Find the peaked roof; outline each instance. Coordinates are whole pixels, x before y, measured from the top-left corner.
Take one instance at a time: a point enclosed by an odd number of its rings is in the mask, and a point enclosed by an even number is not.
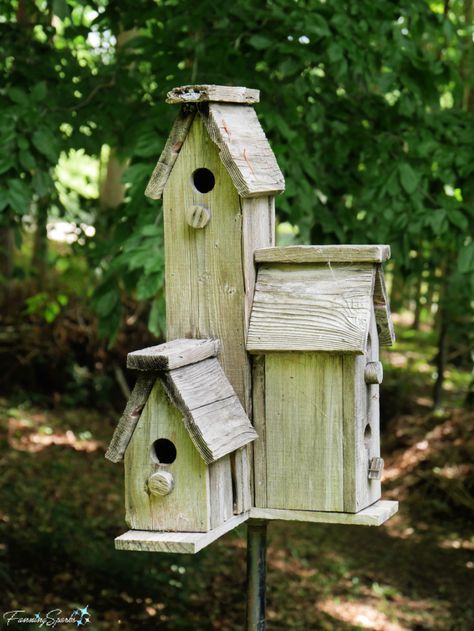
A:
[[[153,199],[160,199],[165,186],[189,130],[196,115],[201,116],[211,139],[219,149],[219,155],[231,178],[240,196],[245,198],[281,193],[285,187],[284,179],[255,111],[250,103],[258,102],[259,91],[241,87],[215,86],[185,86],[180,88],[176,88],[168,94],[168,103],[184,103],[173,127],[144,194]]]
[[[219,346],[218,340],[177,340],[128,354],[127,363],[128,367],[135,368],[141,372],[122,416],[117,426],[106,454],[107,459],[117,462],[122,459],[156,379],[159,378],[173,403],[182,413],[184,423],[196,448],[205,462],[209,464],[255,440],[258,436],[216,357]]]
[[[386,296],[383,292],[383,275],[379,264],[390,256],[390,249],[386,246],[292,246],[287,248],[267,248],[255,251],[255,260],[264,262],[259,266],[246,347],[250,351],[319,351],[353,353],[363,353],[366,348],[370,322],[374,308],[379,331],[385,332],[380,337],[380,343],[390,344],[393,340],[390,332],[393,332]]]

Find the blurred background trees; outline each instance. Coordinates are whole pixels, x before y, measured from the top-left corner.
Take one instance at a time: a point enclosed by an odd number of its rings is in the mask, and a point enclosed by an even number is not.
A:
[[[430,330],[436,350],[432,355],[434,407],[441,407],[443,378],[447,362],[467,370],[471,361],[474,273],[473,212],[474,184],[474,111],[473,0],[391,1],[282,0],[191,3],[183,0],[98,0],[0,0],[0,271],[2,282],[0,336],[5,383],[56,391],[61,398],[100,400],[118,383],[127,391],[120,367],[124,353],[134,345],[164,336],[162,206],[142,195],[177,111],[164,103],[167,90],[180,84],[205,83],[244,85],[261,89],[261,104],[256,108],[286,178],[287,192],[277,200],[280,243],[388,243],[392,245],[391,304],[416,337],[418,329]]]

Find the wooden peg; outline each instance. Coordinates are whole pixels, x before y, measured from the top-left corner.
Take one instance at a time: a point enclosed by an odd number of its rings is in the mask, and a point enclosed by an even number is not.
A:
[[[381,384],[383,380],[383,368],[382,363],[378,361],[368,362],[365,368],[364,374],[365,382],[368,384]]]
[[[193,205],[186,210],[186,220],[188,224],[192,227],[196,229],[202,229],[209,223],[211,215],[209,209],[202,205]]]
[[[369,463],[368,478],[375,480],[381,480],[382,474],[384,467],[384,460],[379,457],[375,457],[370,459]]]
[[[154,495],[162,495],[162,496],[170,494],[174,488],[174,479],[172,474],[167,471],[161,470],[151,475],[148,481],[148,487],[150,492]]]

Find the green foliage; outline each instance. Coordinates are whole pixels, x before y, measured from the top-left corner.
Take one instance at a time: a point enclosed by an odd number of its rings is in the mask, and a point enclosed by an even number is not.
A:
[[[386,242],[392,244],[395,274],[412,279],[429,265],[447,276],[446,282],[435,281],[444,301],[448,298],[441,284],[470,288],[474,262],[473,243],[469,235],[473,230],[473,123],[467,69],[473,60],[469,47],[473,26],[466,21],[464,2],[455,0],[445,4],[414,0],[391,1],[271,0],[260,3],[238,0],[230,5],[175,0],[131,2],[53,0],[31,10],[26,23],[12,2],[4,2],[8,35],[1,40],[3,86],[0,95],[0,132],[7,147],[0,160],[0,177],[6,181],[0,192],[2,220],[22,225],[40,198],[49,197],[60,213],[68,212],[68,191],[59,198],[56,165],[60,154],[76,148],[96,157],[105,143],[130,163],[125,176],[126,200],[118,209],[99,208],[89,196],[82,196],[78,205],[89,210],[97,235],[86,241],[83,250],[98,276],[93,301],[101,320],[101,331],[114,340],[121,322],[123,302],[127,295],[151,302],[150,324],[155,334],[163,330],[162,294],[163,258],[158,205],[143,198],[144,188],[167,136],[175,111],[163,99],[172,86],[195,82],[245,85],[261,89],[263,101],[256,108],[287,180],[287,192],[276,201],[280,219],[298,227],[299,242]],[[464,314],[469,307],[468,292],[456,291],[455,311]]]

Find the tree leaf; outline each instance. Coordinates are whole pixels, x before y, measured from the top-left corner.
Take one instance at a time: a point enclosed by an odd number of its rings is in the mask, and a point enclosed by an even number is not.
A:
[[[29,151],[23,150],[22,149],[19,153],[19,160],[22,167],[27,171],[29,171],[35,168],[36,164],[34,159],[32,155]]]
[[[32,142],[36,149],[46,157],[47,157],[50,162],[55,164],[59,157],[59,153],[58,140],[50,129],[43,127],[35,132],[32,137]]]
[[[11,100],[16,103],[20,105],[27,105],[29,101],[27,94],[22,89],[15,87],[11,87],[7,93]]]
[[[248,40],[249,44],[255,49],[260,50],[266,49],[271,47],[273,43],[271,39],[260,35],[253,35]]]
[[[461,248],[458,257],[458,268],[459,272],[463,273],[468,273],[474,270],[474,241]]]
[[[29,211],[29,207],[31,199],[31,192],[28,186],[22,181],[18,179],[10,179],[8,182],[8,194],[9,202],[13,209],[20,214],[27,214]]]
[[[0,154],[0,174],[4,173],[14,166],[13,158],[9,155],[5,154]]]
[[[400,182],[404,190],[409,194],[413,194],[416,190],[418,186],[420,180],[420,176],[413,169],[408,163],[401,163],[399,167]]]
[[[33,100],[38,101],[44,100],[47,94],[47,86],[45,81],[41,81],[35,85],[31,92],[31,96]]]

